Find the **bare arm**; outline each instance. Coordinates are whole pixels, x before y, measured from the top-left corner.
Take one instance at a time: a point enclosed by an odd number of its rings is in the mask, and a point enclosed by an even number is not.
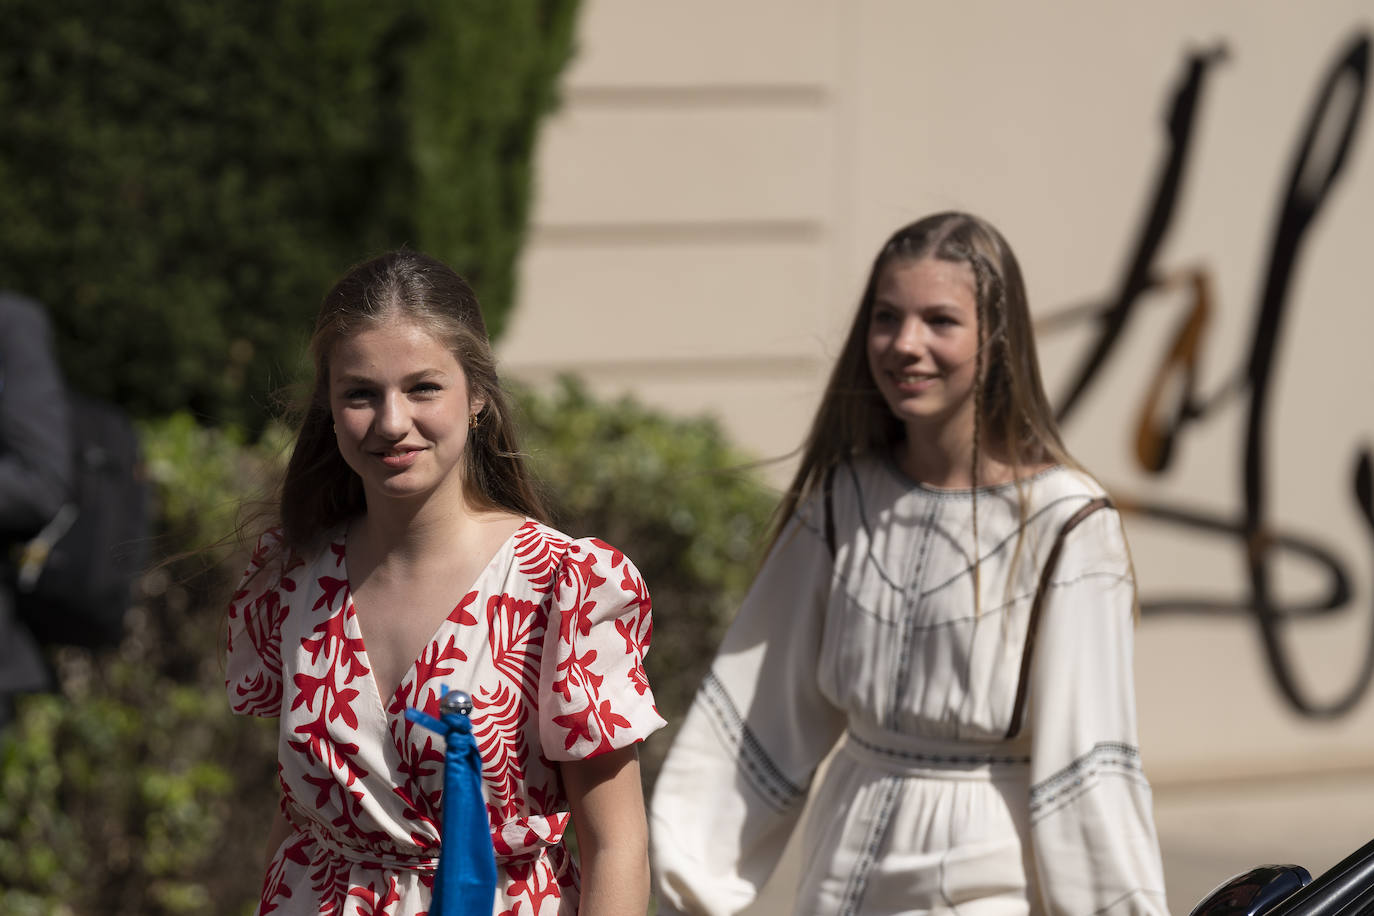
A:
[[[601,916],[644,916],[649,898],[649,866],[647,848],[647,829],[636,744],[586,760],[562,762],[561,770],[581,853],[583,886],[580,913]]]

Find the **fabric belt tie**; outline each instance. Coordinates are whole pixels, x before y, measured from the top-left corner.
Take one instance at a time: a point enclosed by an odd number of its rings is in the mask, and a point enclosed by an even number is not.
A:
[[[332,856],[363,867],[401,869],[422,872],[433,872],[437,866],[438,857],[424,852],[354,846],[341,842],[322,825],[303,811],[295,808],[291,820],[300,832],[307,834],[317,846],[323,849]]]
[[[397,848],[383,849],[355,846],[341,842],[322,825],[303,810],[292,804],[291,823],[301,832],[309,835],[316,845],[332,855],[355,864],[370,867],[405,869],[429,873],[436,869],[439,856],[427,852]],[[491,834],[496,863],[500,865],[537,859],[546,850],[560,843],[569,821],[568,811],[551,815],[530,815],[511,818],[501,823]]]
[[[1009,767],[1025,767],[1030,761],[1028,741],[1023,739],[978,741],[933,738],[900,734],[865,723],[851,720],[843,745],[846,752],[862,760],[891,771],[927,775],[937,778],[982,778]]]

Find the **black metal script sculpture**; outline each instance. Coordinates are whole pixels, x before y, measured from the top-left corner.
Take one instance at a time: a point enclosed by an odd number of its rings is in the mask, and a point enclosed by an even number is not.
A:
[[[1363,115],[1369,80],[1371,36],[1360,30],[1339,53],[1319,87],[1299,140],[1273,233],[1247,364],[1208,397],[1197,389],[1199,355],[1213,306],[1210,279],[1201,269],[1167,274],[1156,269],[1156,257],[1172,222],[1192,144],[1201,94],[1210,71],[1227,56],[1223,47],[1190,54],[1166,119],[1170,140],[1144,224],[1113,299],[1066,309],[1039,323],[1041,333],[1088,320],[1099,326],[1096,339],[1076,368],[1057,409],[1061,424],[1069,419],[1118,345],[1143,295],[1185,283],[1192,288],[1192,305],[1176,329],[1171,347],[1147,389],[1136,434],[1136,456],[1147,473],[1161,474],[1169,467],[1177,441],[1189,424],[1200,422],[1234,398],[1248,396],[1249,408],[1243,447],[1242,510],[1231,516],[1115,494],[1122,511],[1209,534],[1235,538],[1246,552],[1250,594],[1233,602],[1193,596],[1145,597],[1143,612],[1253,613],[1271,671],[1284,697],[1300,714],[1332,718],[1352,710],[1374,682],[1374,606],[1361,664],[1349,686],[1330,702],[1313,701],[1295,680],[1293,663],[1280,632],[1285,621],[1339,611],[1353,600],[1347,567],[1336,552],[1311,539],[1277,530],[1269,524],[1267,438],[1275,353],[1283,330],[1292,276],[1308,230],[1344,170]],[[1322,570],[1326,592],[1313,601],[1282,603],[1272,588],[1272,562],[1277,551],[1288,551]],[[1374,470],[1368,445],[1356,452],[1350,494],[1369,531],[1374,535]],[[1166,404],[1165,392],[1177,392]]]

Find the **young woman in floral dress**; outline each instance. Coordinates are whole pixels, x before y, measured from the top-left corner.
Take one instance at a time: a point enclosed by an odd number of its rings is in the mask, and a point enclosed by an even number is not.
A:
[[[408,706],[436,715],[442,688],[469,692],[498,872],[495,914],[643,916],[648,896],[646,834],[636,743],[662,725],[642,665],[651,630],[649,596],[639,572],[620,550],[593,538],[573,539],[545,525],[540,499],[523,462],[476,298],[466,282],[444,264],[417,253],[400,250],[356,266],[325,297],[312,338],[315,382],[282,486],[279,523],[263,534],[229,612],[227,690],[235,713],[278,718],[281,799],[258,913],[284,916],[376,914],[415,916],[427,912],[439,846],[444,739],[405,719]],[[579,839],[580,871],[561,841],[572,819]]]

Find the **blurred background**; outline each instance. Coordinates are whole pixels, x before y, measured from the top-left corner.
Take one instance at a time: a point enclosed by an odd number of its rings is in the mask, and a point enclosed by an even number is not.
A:
[[[1374,494],[1368,458],[1374,423],[1368,242],[1374,234],[1374,158],[1367,117],[1372,8],[1354,0],[1131,4],[970,2],[935,6],[898,0],[706,0],[674,5],[633,0],[126,2],[118,6],[0,0],[0,282],[47,304],[71,388],[119,404],[137,419],[158,502],[154,559],[117,647],[49,647],[61,690],[23,698],[0,748],[0,913],[153,914],[250,912],[276,792],[272,725],[231,720],[223,705],[219,656],[224,601],[243,562],[234,532],[238,504],[267,494],[287,436],[278,418],[302,369],[298,355],[320,295],[350,262],[403,243],[447,259],[474,281],[525,411],[528,447],[558,501],[561,526],[623,544],[644,571],[657,608],[650,674],[665,715],[680,716],[757,560],[755,552],[877,248],[895,227],[938,209],[970,209],[1000,226],[1026,271],[1045,373],[1071,448],[1126,508],[1144,609],[1137,635],[1137,699],[1173,911],[1185,914],[1214,884],[1259,862],[1292,861],[1319,872],[1374,836],[1374,707],[1367,695],[1374,644]],[[648,783],[670,738],[661,733],[644,749]],[[756,912],[785,912],[787,875]]]

